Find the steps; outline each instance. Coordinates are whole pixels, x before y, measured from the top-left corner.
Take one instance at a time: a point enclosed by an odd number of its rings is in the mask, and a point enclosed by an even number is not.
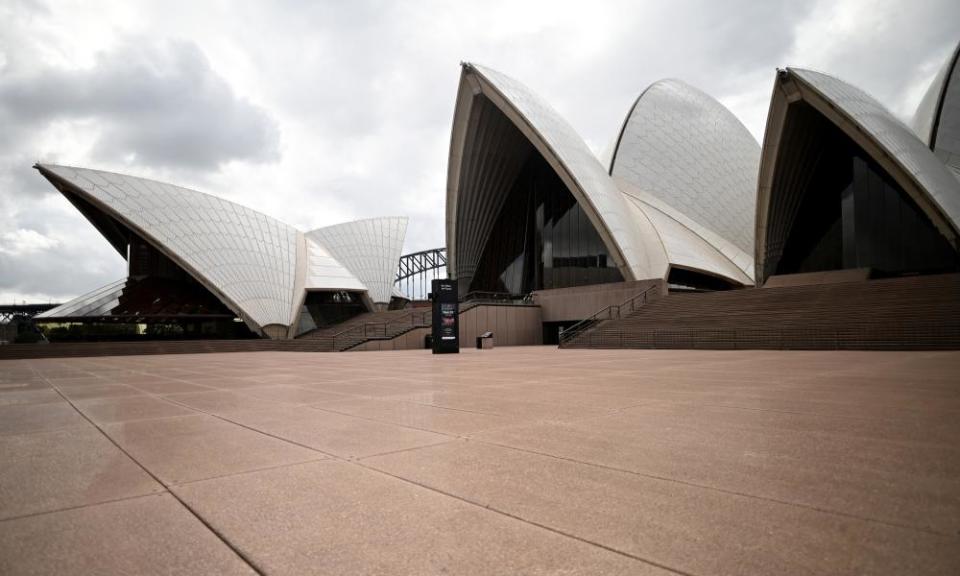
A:
[[[323,351],[318,343],[286,340],[248,339],[239,340],[207,340],[92,342],[70,342],[43,344],[13,344],[0,346],[0,360],[9,359],[26,359],[72,357],[121,356],[138,355],[217,353],[267,351]]]
[[[381,339],[392,339],[415,328],[429,326],[431,321],[431,309],[424,308],[363,313],[336,325],[307,332],[298,337],[296,341],[312,342],[325,351],[344,351],[370,340]]]
[[[249,339],[124,341],[108,342],[69,342],[42,344],[13,344],[0,346],[0,359],[19,359],[174,354],[218,353],[267,351],[316,352],[344,351],[372,339],[391,339],[421,325],[430,326],[430,309],[416,309],[367,313],[356,316],[340,324],[306,333],[294,340]]]
[[[943,275],[847,282],[823,285],[810,285],[671,295],[654,301],[625,317],[599,323],[564,344],[565,348],[850,349],[960,349],[960,274]]]

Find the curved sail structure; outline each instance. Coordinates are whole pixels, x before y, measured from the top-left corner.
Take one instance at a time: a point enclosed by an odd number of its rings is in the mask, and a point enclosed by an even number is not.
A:
[[[753,199],[760,148],[743,126],[715,100],[679,81],[662,81],[643,93],[627,117],[613,151],[610,171],[596,158],[576,132],[557,112],[522,84],[498,72],[472,64],[463,65],[452,134],[447,196],[448,265],[451,276],[459,279],[461,292],[480,291],[526,293],[536,289],[669,277],[672,270],[681,269],[728,286],[752,285],[752,253]]]
[[[612,267],[619,271],[619,277],[629,280],[657,276],[664,258],[662,248],[645,243],[644,236],[655,237],[653,229],[640,229],[630,217],[627,202],[603,167],[572,127],[547,104],[520,83],[498,72],[472,64],[464,64],[455,115],[448,176],[447,207],[448,263],[453,274],[461,280],[461,289],[470,284],[478,268],[500,214],[519,178],[547,166],[552,173],[543,177],[558,180],[550,183],[572,197],[581,211],[574,215],[565,210],[558,219],[576,220],[576,227],[589,224],[593,231],[582,240],[592,242],[594,234],[603,245],[591,247],[591,256],[603,258],[598,268]]]
[[[321,244],[354,275],[368,290],[369,295],[375,304],[385,306],[391,302],[398,264],[402,251],[408,221],[407,217],[382,217],[354,221],[317,229],[307,233],[307,237]]]
[[[653,210],[671,220],[666,224],[673,233],[661,234],[673,265],[738,279],[743,284],[752,283],[753,265],[753,220],[755,211],[756,177],[759,168],[760,146],[742,123],[725,107],[707,94],[679,80],[667,79],[652,84],[638,98],[624,121],[610,164],[610,173],[624,192],[640,203],[644,210]],[[680,257],[681,253],[698,255],[695,259]],[[703,242],[710,248],[692,248]]]
[[[894,274],[955,269],[960,227],[960,183],[916,134],[866,93],[827,74],[801,69],[789,68],[778,72],[770,107],[760,169],[756,232],[756,277],[759,284],[775,274],[863,268]]]
[[[919,137],[952,172],[956,177],[960,178],[960,65],[960,44],[959,42],[938,72],[919,105],[912,120],[912,127]]]
[[[196,303],[189,311],[194,316],[221,317],[228,311],[240,318],[253,333],[273,338],[289,338],[296,334],[308,292],[357,292],[360,302],[383,292],[382,277],[396,272],[407,223],[391,219],[373,221],[388,225],[371,227],[369,220],[333,227],[307,235],[286,224],[247,207],[200,192],[147,179],[97,170],[44,164],[35,167],[85,215],[129,263],[131,281],[112,290],[117,295],[105,301],[97,291],[46,313],[45,319],[75,317],[81,302],[98,302],[104,306],[87,307],[99,317],[109,316],[110,305],[122,292],[135,293],[135,279],[149,278],[153,285],[168,290],[171,302],[185,299],[183,284]],[[136,318],[151,316],[175,317],[170,305],[148,312],[151,302],[127,303],[125,315]],[[351,251],[348,244],[362,238],[362,249]],[[365,230],[365,234],[343,236],[338,231]],[[380,240],[371,237],[381,233],[388,237]],[[374,267],[378,270],[376,274],[367,273]],[[372,288],[358,276],[372,283]]]

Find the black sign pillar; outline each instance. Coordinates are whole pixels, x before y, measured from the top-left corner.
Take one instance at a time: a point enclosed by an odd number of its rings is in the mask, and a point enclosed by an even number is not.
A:
[[[459,325],[458,321],[459,309],[457,281],[446,279],[435,279],[431,281],[432,303],[432,350],[434,354],[459,352]]]

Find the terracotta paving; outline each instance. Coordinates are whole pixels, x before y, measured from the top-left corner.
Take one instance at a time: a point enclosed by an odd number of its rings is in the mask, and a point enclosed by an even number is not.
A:
[[[960,574],[960,352],[609,351],[524,347],[435,356],[423,351],[320,354],[278,352],[0,361],[0,574],[585,574]]]

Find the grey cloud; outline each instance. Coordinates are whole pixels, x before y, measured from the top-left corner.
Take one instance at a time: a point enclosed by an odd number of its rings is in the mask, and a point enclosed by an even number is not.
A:
[[[37,199],[18,212],[16,207],[0,195],[0,294],[22,294],[48,297],[54,301],[62,301],[98,287],[123,276],[126,262],[101,235],[70,207],[66,199],[58,196],[50,196],[42,203]],[[28,236],[36,234],[48,242],[40,242],[34,250],[17,250],[16,237],[24,233]]]
[[[912,115],[916,102],[908,102],[908,96],[921,94],[916,84],[926,85],[939,65],[960,39],[960,4],[954,0],[926,0],[922,2],[904,2],[896,0],[883,0],[868,4],[870,8],[862,13],[863,28],[832,33],[827,29],[805,31],[809,36],[805,42],[795,47],[790,65],[814,67],[843,79],[865,90],[903,118]],[[817,8],[828,14],[836,4],[824,1]],[[828,49],[813,63],[809,51],[822,50],[825,44]],[[924,72],[923,67],[935,61],[936,66]]]
[[[214,70],[196,44],[185,42],[146,43],[128,39],[109,51],[99,54],[93,68],[76,70],[46,69],[9,76],[0,84],[0,116],[11,131],[21,136],[41,130],[56,120],[93,120],[99,134],[92,157],[103,162],[118,163],[134,157],[137,163],[159,167],[211,169],[231,160],[272,161],[279,157],[279,130],[273,119],[262,109],[238,97],[231,88]]]
[[[114,253],[114,258],[105,258],[95,266],[91,266],[93,255],[87,250],[81,250],[76,246],[64,246],[57,249],[43,251],[38,253],[20,254],[14,255],[0,252],[0,270],[10,271],[0,277],[0,294],[15,294],[44,295],[54,301],[64,301],[86,291],[92,290],[124,275],[125,264],[122,258]]]
[[[16,154],[0,159],[0,194],[9,191],[14,193],[19,198],[24,200],[28,199],[33,200],[42,195],[56,193],[55,189],[32,168],[33,163],[39,160],[22,154]]]
[[[569,6],[562,2],[518,3],[501,0],[399,3],[371,2],[199,3],[182,0],[138,4],[139,22],[118,21],[109,38],[114,48],[94,59],[92,67],[71,71],[51,68],[36,54],[63,48],[60,32],[71,27],[68,9],[25,15],[29,2],[0,3],[0,22],[7,12],[14,24],[0,28],[0,49],[10,64],[0,72],[0,231],[23,229],[47,230],[49,196],[36,196],[40,190],[54,190],[28,166],[36,159],[34,134],[57,119],[92,119],[89,125],[101,133],[91,153],[69,143],[49,147],[47,160],[76,161],[187,185],[260,208],[278,218],[303,227],[332,223],[338,218],[410,214],[407,251],[443,245],[447,154],[460,61],[476,61],[518,78],[559,110],[598,152],[613,138],[634,99],[648,84],[665,77],[678,77],[725,102],[760,139],[776,66],[798,65],[824,69],[868,90],[897,112],[905,108],[907,89],[922,80],[929,61],[945,56],[957,34],[960,4],[946,0],[905,3],[901,1],[771,0],[645,2],[614,0]],[[101,276],[75,284],[54,270],[62,261],[50,259],[47,271],[25,267],[14,274],[36,274],[66,293],[109,283],[115,254],[73,252],[73,267],[100,271]],[[831,15],[836,6],[860,12],[842,35]],[[246,88],[270,113],[237,97],[221,73],[239,90]],[[13,190],[15,215],[4,214],[4,190]],[[283,129],[283,157],[278,157],[277,126]],[[77,213],[72,226],[90,228]],[[12,264],[0,260],[0,278]],[[65,245],[88,240],[79,233]],[[75,11],[89,19],[90,7]],[[187,42],[166,43],[171,36]]]

